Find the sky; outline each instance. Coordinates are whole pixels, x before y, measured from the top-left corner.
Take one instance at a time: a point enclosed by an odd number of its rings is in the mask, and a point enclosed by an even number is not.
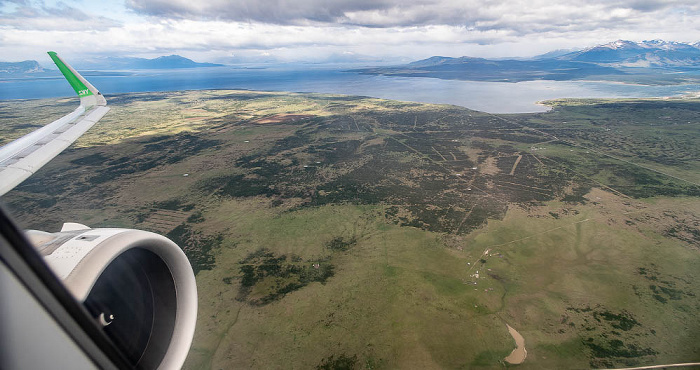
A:
[[[45,65],[50,64],[45,53],[51,49],[70,59],[109,56],[157,57],[163,55],[178,54],[200,62],[238,63],[257,62],[394,62],[417,60],[436,55],[496,58],[503,57],[528,57],[559,49],[579,49],[621,39],[635,41],[658,39],[692,43],[700,41],[700,2],[696,0],[494,0],[202,0],[142,0],[108,1],[0,0],[0,61],[36,60]]]

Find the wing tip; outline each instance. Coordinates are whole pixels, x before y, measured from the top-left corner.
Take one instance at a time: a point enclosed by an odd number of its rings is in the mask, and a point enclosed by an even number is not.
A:
[[[106,101],[101,93],[88,81],[53,51],[47,51],[48,54],[54,62],[76,93],[81,99],[81,105],[88,107],[93,106],[106,106]]]

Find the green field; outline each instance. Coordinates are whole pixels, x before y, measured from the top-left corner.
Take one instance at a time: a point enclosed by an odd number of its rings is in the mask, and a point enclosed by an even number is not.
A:
[[[235,91],[190,91],[107,96],[112,111],[74,146],[2,199],[24,227],[55,232],[63,222],[80,222],[94,227],[115,226],[152,230],[167,235],[183,247],[197,273],[200,317],[186,369],[254,368],[532,368],[603,368],[700,361],[700,133],[700,100],[565,100],[550,102],[555,109],[541,114],[493,115],[453,106],[422,104],[346,96]],[[66,99],[0,102],[3,143],[33,128],[25,123],[53,117],[32,115],[39,107],[59,116],[73,109]],[[516,346],[505,324],[512,326],[524,337],[528,357],[516,366],[503,361]]]

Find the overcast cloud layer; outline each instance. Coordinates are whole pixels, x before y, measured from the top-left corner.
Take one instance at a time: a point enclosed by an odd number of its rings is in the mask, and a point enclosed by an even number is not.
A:
[[[419,59],[434,55],[498,57],[530,56],[561,48],[581,48],[620,39],[638,41],[649,39],[688,42],[700,41],[700,6],[697,1],[629,0],[590,0],[583,4],[580,0],[495,0],[473,1],[431,0],[402,1],[398,0],[233,0],[127,0],[123,3],[87,1],[0,0],[0,57],[4,60],[45,59],[44,52],[50,48],[70,57],[90,57],[103,55],[154,56],[176,53],[202,61],[226,62],[274,60],[281,61],[319,61],[356,59],[370,63],[377,60],[394,61]]]
[[[616,27],[635,23],[635,18],[645,13],[665,13],[665,10],[698,12],[697,1],[640,0],[632,1],[615,0],[561,1],[533,0],[485,0],[481,1],[447,0],[416,0],[412,1],[394,0],[300,0],[290,1],[268,0],[218,0],[202,1],[180,0],[127,0],[127,7],[146,14],[174,18],[223,20],[243,22],[259,22],[277,24],[329,24],[352,25],[367,27],[403,27],[433,25],[465,26],[469,28],[502,29],[512,30],[522,33],[536,32],[541,30],[574,25],[582,20],[589,27]]]

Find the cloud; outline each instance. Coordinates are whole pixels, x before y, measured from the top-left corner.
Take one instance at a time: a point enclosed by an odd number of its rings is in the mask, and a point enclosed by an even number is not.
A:
[[[321,0],[302,0],[296,1],[262,0],[257,1],[241,0],[216,0],[200,1],[178,0],[127,0],[126,5],[134,10],[145,14],[173,18],[187,18],[212,19],[247,22],[249,21],[278,24],[297,24],[309,22],[332,23],[343,17],[346,12],[377,10],[387,9],[395,5],[392,0],[337,0],[333,1]]]
[[[661,39],[690,42],[700,41],[700,5],[694,0],[591,0],[585,3],[572,0],[485,0],[481,1],[425,0],[412,1],[386,0],[298,0],[294,1],[270,0],[251,1],[243,0],[127,0],[127,4],[108,5],[85,2],[80,5],[27,0],[0,0],[0,56],[17,60],[41,58],[37,55],[50,48],[63,49],[65,55],[120,55],[149,57],[176,53],[186,56],[197,56],[199,61],[224,61],[234,53],[243,60],[247,57],[254,59],[265,53],[278,60],[321,60],[348,52],[389,60],[417,59],[434,55],[458,56],[465,55],[486,57],[529,56],[561,48],[581,48],[620,39],[639,41],[646,39]]]
[[[32,30],[42,30],[46,31],[59,30],[73,30],[80,31],[103,30],[113,27],[119,27],[121,23],[113,19],[103,16],[98,16],[90,15],[79,9],[60,2],[51,5],[47,5],[43,2],[32,1],[28,0],[2,0],[0,3],[0,23],[5,28]]]
[[[435,25],[465,26],[478,29],[483,25],[489,29],[500,28],[520,32],[530,29],[535,31],[551,24],[560,26],[580,21],[592,26],[611,19],[610,14],[627,14],[613,19],[621,25],[631,22],[649,12],[662,12],[671,8],[685,8],[696,14],[700,8],[696,2],[688,0],[673,1],[663,0],[594,0],[583,3],[579,0],[552,1],[548,0],[416,0],[412,1],[398,0],[301,0],[291,1],[269,0],[198,0],[127,0],[126,6],[139,13],[166,18],[181,19],[218,20],[244,22],[257,22],[284,25],[351,25],[363,27],[405,27]]]
[[[0,0],[0,7],[9,4],[17,4],[24,5],[28,4],[29,0]]]

